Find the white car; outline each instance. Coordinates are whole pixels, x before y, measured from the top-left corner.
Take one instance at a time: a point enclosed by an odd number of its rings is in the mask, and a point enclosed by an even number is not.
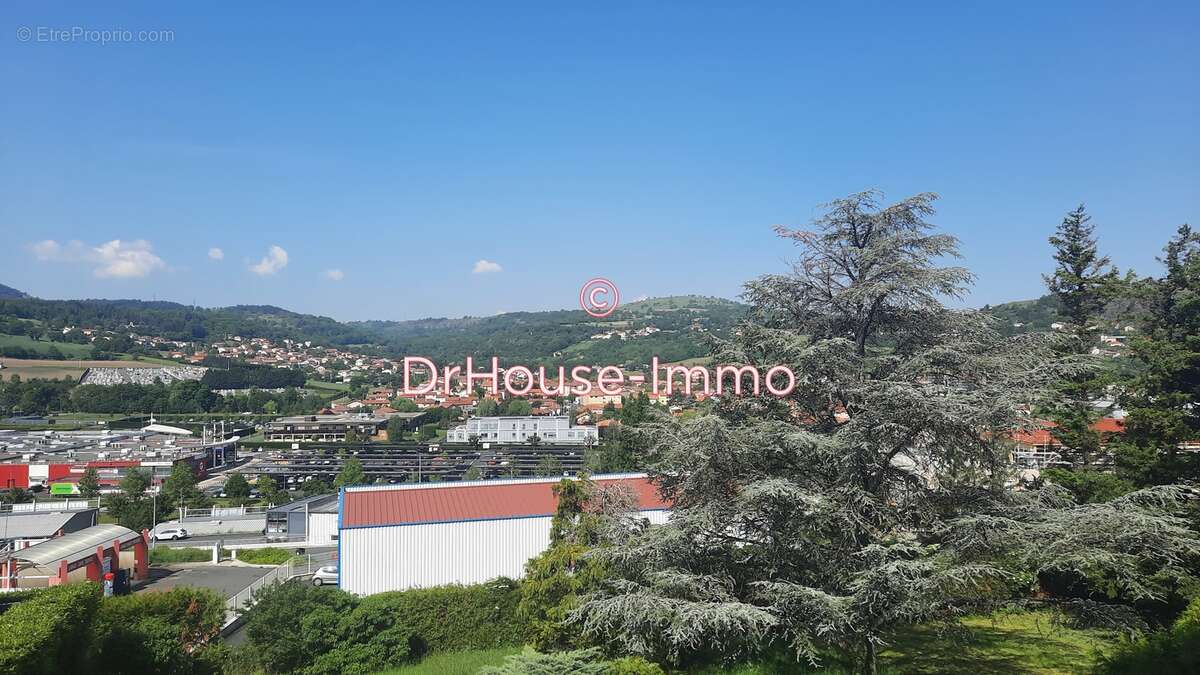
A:
[[[154,540],[172,540],[185,539],[190,536],[187,530],[183,528],[164,528],[154,533]]]
[[[315,586],[321,586],[327,584],[336,585],[338,582],[338,570],[337,566],[326,566],[318,569],[312,576],[312,584]]]

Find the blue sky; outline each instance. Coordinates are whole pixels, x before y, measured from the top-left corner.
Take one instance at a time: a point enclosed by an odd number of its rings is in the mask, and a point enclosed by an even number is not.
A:
[[[1156,274],[1154,258],[1175,228],[1200,214],[1200,6],[1195,3],[944,3],[901,8],[901,3],[857,3],[807,8],[798,3],[410,3],[395,7],[152,3],[104,7],[46,2],[7,6],[0,35],[0,282],[46,298],[154,298],[206,305],[269,304],[346,319],[396,319],[574,307],[581,283],[597,274],[614,280],[625,298],[690,293],[735,297],[746,278],[781,270],[793,251],[771,233],[773,223],[804,225],[831,199],[872,186],[895,199],[926,190],[942,194],[936,222],[961,238],[966,262],[979,276],[970,305],[1038,296],[1051,262],[1046,237],[1068,209],[1086,201],[1106,252],[1122,267]],[[45,29],[173,30],[170,42],[51,42]],[[501,271],[474,272],[480,260],[497,264]]]

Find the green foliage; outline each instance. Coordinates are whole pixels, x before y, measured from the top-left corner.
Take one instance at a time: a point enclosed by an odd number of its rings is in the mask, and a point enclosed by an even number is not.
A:
[[[336,589],[291,582],[270,588],[259,595],[259,602],[247,614],[248,645],[259,665],[269,672],[303,672],[307,673],[372,672],[401,664],[429,653],[519,645],[523,637],[522,627],[516,619],[517,584],[501,579],[484,585],[452,586],[377,594],[361,599]]]
[[[226,481],[224,485],[224,491],[229,498],[236,501],[240,501],[248,499],[251,492],[251,488],[248,481],[242,473],[234,472]]]
[[[1054,274],[1045,277],[1048,288],[1058,299],[1066,316],[1078,328],[1084,328],[1101,307],[1105,285],[1115,280],[1117,272],[1111,265],[1108,257],[1100,256],[1092,224],[1082,204],[1065,217],[1055,233],[1048,240],[1056,249],[1054,257],[1057,264]]]
[[[1079,503],[1105,502],[1133,491],[1135,487],[1132,483],[1113,474],[1090,470],[1080,470],[1076,471],[1059,468],[1049,468],[1041,471],[1041,478],[1061,486],[1070,491]]]
[[[480,400],[476,406],[475,414],[479,417],[484,417],[497,416],[499,413],[499,406],[495,400],[489,398],[485,398]]]
[[[524,651],[506,658],[504,665],[485,667],[479,671],[479,675],[606,675],[611,672],[599,649],[589,649],[551,653],[540,653],[527,647]]]
[[[87,499],[91,499],[99,496],[100,492],[100,488],[98,470],[94,467],[87,467],[82,474],[78,483],[79,492],[82,497]]]
[[[1180,452],[1178,444],[1200,438],[1200,235],[1184,225],[1166,246],[1163,259],[1167,275],[1151,284],[1152,308],[1148,336],[1133,342],[1131,354],[1140,367],[1137,374],[1126,384],[1121,403],[1127,410],[1127,446],[1117,460],[1138,484],[1158,484],[1200,479],[1200,454]]]
[[[196,475],[191,465],[185,462],[176,462],[173,466],[170,475],[163,482],[158,500],[170,508],[182,506],[199,507],[208,505],[208,499],[198,488]]]
[[[1135,675],[1143,673],[1155,673],[1161,675],[1185,675],[1200,672],[1200,597],[1191,602],[1186,611],[1180,616],[1169,630],[1156,632],[1136,640],[1123,640],[1114,653],[1102,659],[1097,671],[1101,675]]]
[[[80,647],[88,645],[89,629],[100,602],[100,588],[94,584],[73,584],[47,589],[22,602],[18,603],[0,615],[0,673],[18,675],[58,674],[69,672],[85,672],[86,650]]]
[[[164,499],[154,499],[146,492],[150,488],[151,480],[149,471],[137,468],[129,468],[120,483],[120,492],[106,496],[105,504],[109,513],[116,517],[118,524],[137,531],[151,528],[156,520],[161,520],[161,516],[170,511],[171,507]],[[157,506],[159,513],[153,513]]]
[[[218,634],[225,615],[225,599],[214,591],[192,588],[175,588],[165,592],[150,592],[104,599],[97,615],[94,629],[95,651],[91,672],[134,673],[176,673],[203,672],[207,668],[196,660],[194,651],[205,645]]]
[[[350,457],[345,460],[341,469],[334,480],[334,487],[339,488],[352,485],[365,484],[367,480],[361,460],[356,457]]]
[[[237,551],[237,559],[248,564],[263,565],[280,565],[292,558],[294,554],[289,549],[275,548],[267,548],[265,549],[245,549]]]
[[[313,477],[305,480],[301,487],[301,492],[303,496],[308,497],[331,493],[335,490],[329,483],[319,478]]]
[[[159,545],[151,549],[149,557],[150,563],[161,565],[192,562],[208,562],[213,558],[211,549],[184,547],[172,547]]]

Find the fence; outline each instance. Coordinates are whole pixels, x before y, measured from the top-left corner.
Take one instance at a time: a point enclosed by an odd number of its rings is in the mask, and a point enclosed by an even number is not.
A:
[[[241,591],[226,600],[226,624],[232,623],[236,619],[238,611],[254,604],[256,594],[263,589],[275,584],[285,582],[291,579],[310,576],[321,567],[336,563],[336,551],[298,556],[276,567]]]
[[[0,514],[7,513],[24,513],[49,512],[74,511],[100,507],[100,498],[91,499],[45,499],[40,501],[36,500],[26,503],[0,504]]]
[[[228,507],[198,508],[180,507],[180,520],[208,520],[253,515],[264,515],[272,506],[250,506]]]

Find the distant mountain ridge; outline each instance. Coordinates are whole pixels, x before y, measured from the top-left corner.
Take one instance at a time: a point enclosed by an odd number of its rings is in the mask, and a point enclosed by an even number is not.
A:
[[[166,301],[117,300],[43,300],[25,297],[0,299],[0,316],[36,320],[56,327],[87,326],[116,330],[131,327],[138,332],[171,340],[209,342],[230,335],[285,339],[354,348],[363,353],[395,356],[416,354],[441,361],[460,361],[469,355],[479,358],[500,357],[503,361],[536,364],[612,363],[616,365],[648,363],[652,355],[669,362],[708,354],[706,334],[724,335],[745,314],[747,307],[731,300],[699,296],[674,296],[629,303],[604,319],[596,319],[579,310],[514,312],[488,317],[432,318],[404,321],[339,322],[331,318],[299,313],[269,305],[242,305],[219,308],[199,308]]]
[[[25,293],[14,288],[1,284],[0,285],[0,299],[18,299],[31,297]]]

